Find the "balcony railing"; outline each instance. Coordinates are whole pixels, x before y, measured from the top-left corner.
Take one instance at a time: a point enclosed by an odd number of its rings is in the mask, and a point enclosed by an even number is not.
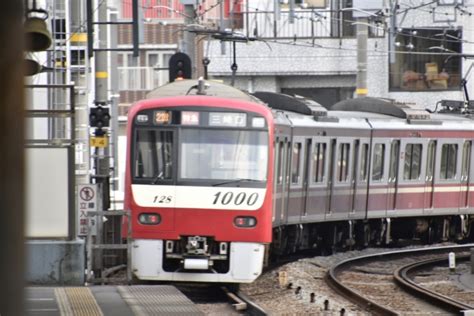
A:
[[[153,67],[118,67],[119,79],[119,91],[149,91],[154,89],[165,83],[167,72],[157,70]]]
[[[350,16],[347,16],[348,12],[341,12],[337,15],[328,10],[308,9],[297,9],[294,14],[293,23],[290,23],[290,11],[281,10],[279,20],[273,11],[263,11],[257,10],[253,11],[243,12],[241,16],[234,18],[238,21],[242,21],[244,33],[249,37],[257,37],[265,39],[280,38],[330,38],[351,37],[355,36],[356,21]],[[373,22],[369,28],[369,36],[374,37],[379,37],[384,36],[384,32],[383,27],[378,26]]]

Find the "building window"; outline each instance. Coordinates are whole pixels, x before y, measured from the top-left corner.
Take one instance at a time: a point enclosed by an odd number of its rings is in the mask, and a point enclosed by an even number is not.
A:
[[[450,53],[457,54],[461,53],[462,33],[460,30],[437,29],[403,29],[397,33],[395,40],[395,59],[390,65],[390,91],[420,91],[443,90],[453,90],[461,88],[461,57],[448,54]]]

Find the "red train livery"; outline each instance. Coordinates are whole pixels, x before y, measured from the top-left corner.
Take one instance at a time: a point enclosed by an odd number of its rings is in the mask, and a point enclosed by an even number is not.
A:
[[[151,92],[146,99],[136,103],[129,111],[125,206],[132,211],[132,268],[137,279],[157,280],[236,283],[251,282],[259,276],[269,251],[278,255],[302,249],[318,248],[328,250],[356,245],[381,244],[404,238],[417,238],[430,241],[469,237],[474,206],[472,147],[474,125],[470,116],[443,108],[443,113],[430,113],[385,99],[362,98],[340,102],[328,110],[316,103],[302,98],[267,92],[249,94],[217,82],[182,80],[161,87]]]

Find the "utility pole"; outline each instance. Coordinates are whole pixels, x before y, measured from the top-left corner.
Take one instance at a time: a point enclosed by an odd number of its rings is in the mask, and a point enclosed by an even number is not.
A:
[[[357,45],[357,64],[356,87],[356,97],[363,97],[367,96],[368,92],[367,85],[367,52],[368,30],[368,19],[365,17],[361,18],[358,18],[356,23]]]
[[[188,28],[192,26],[192,24],[196,23],[196,14],[195,10],[196,0],[182,0],[180,1],[184,6],[184,19],[185,24],[184,39],[184,52],[189,56],[191,60],[192,72],[192,78],[196,74],[197,68],[196,62],[195,41],[195,33],[191,32]]]

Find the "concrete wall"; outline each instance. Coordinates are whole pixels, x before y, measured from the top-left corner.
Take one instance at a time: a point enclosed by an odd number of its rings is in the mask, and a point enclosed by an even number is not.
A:
[[[85,263],[85,242],[81,239],[70,241],[40,240],[26,241],[27,264],[25,277],[28,284],[39,285],[84,285]]]

